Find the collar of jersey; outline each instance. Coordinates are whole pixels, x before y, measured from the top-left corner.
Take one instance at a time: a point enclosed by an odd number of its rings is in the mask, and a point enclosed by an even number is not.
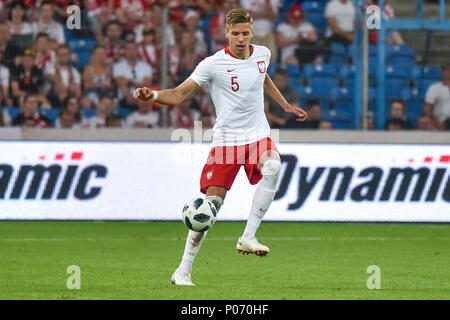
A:
[[[232,57],[236,59],[243,60],[239,58],[234,55],[231,51],[229,47],[229,46],[228,44],[225,48],[225,53],[230,55]],[[253,54],[254,50],[254,46],[252,45],[250,45],[250,53],[249,57]]]

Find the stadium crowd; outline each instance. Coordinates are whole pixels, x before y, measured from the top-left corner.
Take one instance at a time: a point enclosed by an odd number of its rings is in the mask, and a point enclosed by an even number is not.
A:
[[[265,111],[270,125],[274,128],[300,128],[314,129],[351,128],[353,101],[354,70],[352,63],[356,9],[351,0],[282,1],[278,0],[88,0],[80,1],[0,0],[0,97],[2,109],[0,113],[0,126],[15,126],[71,128],[133,127],[154,128],[162,126],[160,107],[157,103],[138,102],[132,95],[134,88],[145,86],[158,89],[161,77],[162,32],[165,32],[168,46],[168,71],[167,84],[170,88],[186,79],[203,58],[223,48],[227,43],[224,33],[226,12],[235,7],[241,7],[249,11],[254,19],[254,43],[267,46],[272,52],[272,64],[268,71],[277,86],[289,102],[305,107],[310,115],[308,122],[300,123],[288,117],[274,101],[266,96]],[[450,130],[450,63],[440,69],[435,67],[423,68],[415,65],[414,52],[405,44],[400,32],[390,32],[387,42],[392,52],[387,71],[389,112],[385,130],[419,129],[424,130]],[[203,128],[212,128],[215,120],[214,108],[206,88],[202,88],[180,105],[169,107],[168,127],[192,128],[195,121],[201,121]],[[68,15],[65,8],[73,4],[81,7],[81,28],[69,30],[66,25]],[[169,23],[166,30],[161,29],[163,6],[169,6]],[[387,3],[383,11],[387,19],[394,19],[394,9]],[[377,32],[370,32],[369,38],[371,50],[377,44]],[[370,84],[375,87],[376,65],[371,63]],[[373,114],[368,112],[368,128],[373,129]],[[373,93],[369,98],[371,107],[375,99]],[[378,0],[367,0],[369,4],[378,4]],[[412,61],[408,66],[404,61]]]

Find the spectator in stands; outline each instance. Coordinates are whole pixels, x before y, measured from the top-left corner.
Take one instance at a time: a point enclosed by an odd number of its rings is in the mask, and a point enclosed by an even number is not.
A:
[[[402,119],[396,118],[392,118],[388,120],[386,126],[386,130],[391,131],[399,131],[403,130],[403,126],[404,122],[403,123]]]
[[[119,22],[123,25],[125,30],[131,30],[137,25],[144,22],[144,13],[149,7],[149,2],[145,0],[115,0],[114,9],[115,9],[115,13]]]
[[[33,40],[33,26],[29,23],[25,21],[25,7],[21,1],[15,1],[11,3],[10,8],[8,15],[10,33],[12,37],[12,42],[18,46],[24,48],[28,48],[32,46]]]
[[[54,9],[54,4],[50,1],[43,1],[40,6],[39,12],[39,16],[38,20],[34,26],[34,34],[36,35],[42,32],[46,33],[51,38],[55,39],[59,44],[65,43],[65,38],[64,27],[53,19]]]
[[[187,31],[183,31],[181,36],[180,51],[180,58],[181,56],[179,67],[179,74],[181,79],[186,79],[193,72],[196,65],[196,52],[195,35]]]
[[[150,87],[152,83],[152,69],[146,62],[139,60],[139,56],[137,44],[133,42],[127,42],[125,49],[125,58],[113,66],[113,75],[118,87],[118,97],[120,102],[120,106],[126,108],[137,109],[136,103],[136,99],[133,98],[134,89],[137,87]]]
[[[88,118],[88,124],[90,128],[101,128],[106,127],[106,119],[110,116],[114,106],[114,102],[111,96],[106,95],[101,97],[97,108],[97,113],[95,116]]]
[[[276,37],[276,41],[278,48],[281,48],[281,63],[284,63],[298,65],[301,63],[308,63],[312,62],[317,58],[321,50],[317,45],[317,34],[314,26],[305,19],[302,7],[299,5],[292,5],[288,10],[287,21],[281,23],[277,28]],[[323,62],[320,58],[319,61],[315,61],[318,63]],[[298,49],[299,55],[296,54],[296,49]]]
[[[214,53],[222,49],[228,44],[228,40],[225,35],[224,31],[226,27],[226,15],[229,10],[239,7],[239,0],[224,0],[221,5],[218,9],[218,13],[211,19],[210,24],[209,31],[211,38],[211,49],[213,53]]]
[[[10,89],[10,72],[8,68],[2,64],[1,64],[3,52],[1,50],[0,53],[0,105],[3,106],[12,106],[13,102],[9,95]]]
[[[60,118],[56,119],[55,122],[55,128],[59,128],[63,127],[63,125],[60,121],[62,111],[63,112],[67,112],[71,114],[72,114],[74,120],[73,123],[72,127],[75,128],[85,128],[89,125],[87,120],[83,115],[80,109],[80,106],[78,100],[75,96],[68,96],[64,101],[62,106],[60,110]]]
[[[44,71],[45,74],[52,84],[52,96],[55,98],[52,100],[54,106],[60,106],[63,101],[69,96],[73,95],[78,98],[81,96],[81,77],[79,72],[70,64],[70,53],[68,47],[62,43],[57,50],[57,65],[47,65]]]
[[[450,118],[450,63],[448,63],[442,67],[442,80],[435,83],[428,87],[425,97],[425,101],[423,113],[431,117],[434,127],[438,130],[443,130],[445,121]]]
[[[210,113],[207,111],[203,112],[202,111],[201,116],[202,128],[203,130],[213,128],[213,120]]]
[[[241,8],[249,12],[253,19],[254,36],[252,42],[257,45],[263,45],[269,48],[271,52],[271,63],[275,63],[277,60],[278,49],[276,45],[275,37],[273,31],[274,25],[281,2],[278,0],[241,0],[240,2]]]
[[[320,120],[318,127],[319,130],[331,130],[333,129],[332,124],[332,122],[328,120]]]
[[[436,130],[435,125],[434,127],[432,116],[431,116],[427,114],[421,114],[417,120],[417,130],[432,131]]]
[[[159,125],[159,112],[153,109],[153,103],[142,101],[138,101],[138,109],[129,115],[126,119],[126,123],[127,127],[136,128],[157,128]]]
[[[266,116],[268,121],[271,128],[280,128],[284,127],[288,118],[288,114],[269,96],[265,95],[264,103]],[[300,99],[296,91],[290,86],[288,84],[289,75],[286,69],[278,68],[275,72],[273,79],[274,83],[278,89],[288,102],[289,103],[295,105],[300,105]]]
[[[0,23],[0,52],[2,52],[2,58],[1,63],[3,64],[11,70],[19,64],[20,57],[23,52],[19,47],[13,44],[11,40],[10,29],[8,25],[4,23]]]
[[[117,62],[124,57],[124,53],[125,45],[121,38],[123,32],[121,23],[116,20],[113,20],[108,22],[108,23],[105,27],[105,37],[103,45],[106,49],[107,53],[107,63],[111,65],[112,64]]]
[[[101,44],[104,40],[103,35],[103,28],[110,20],[114,10],[109,10],[108,5],[108,0],[85,0],[84,3],[88,13],[88,18],[94,35],[96,39],[97,43]]]
[[[36,67],[43,71],[50,65],[54,66],[56,63],[56,56],[55,51],[51,48],[49,36],[45,33],[39,33],[35,39],[35,44],[34,49],[36,57],[35,58],[35,63]]]
[[[175,128],[194,128],[194,121],[200,121],[201,117],[200,112],[196,109],[198,109],[197,102],[194,98],[189,97],[181,103],[170,111],[170,115],[171,125]]]
[[[397,44],[401,45],[405,43],[401,35],[398,31],[395,31],[391,32],[390,30],[386,30],[386,33],[391,33],[391,36],[386,40],[387,44]],[[384,3],[384,7],[383,14],[385,19],[388,20],[392,20],[395,18],[394,11],[393,7],[385,0]],[[370,43],[376,45],[378,42],[378,31],[376,30],[369,30],[369,39]],[[367,0],[367,2],[368,6],[373,5],[379,6],[379,0]]]
[[[19,105],[20,101],[26,96],[33,95],[33,97],[37,97],[42,106],[46,108],[52,108],[44,93],[44,76],[41,70],[40,70],[34,65],[35,61],[35,55],[33,49],[27,49],[21,59],[21,64],[12,71],[11,82],[11,87],[12,97],[16,105]]]
[[[102,46],[96,46],[93,51],[89,64],[85,66],[82,79],[83,79],[84,93],[86,95],[97,104],[99,100],[99,97],[103,95],[108,94],[113,91],[114,85],[112,75],[112,70],[111,66],[107,62],[107,58],[106,49]]]
[[[366,118],[367,124],[367,130],[373,130],[374,128],[374,115],[372,111],[369,111],[367,114]],[[362,124],[360,125],[361,129],[363,127]]]
[[[61,109],[59,113],[59,117],[56,119],[55,123],[55,127],[58,128],[67,129],[71,129],[75,128],[75,118],[74,116],[69,110],[65,109]],[[56,120],[58,124],[57,126],[56,124]]]
[[[139,54],[142,60],[151,66],[153,72],[152,79],[154,83],[159,83],[160,71],[160,67],[161,59],[160,61],[161,53],[160,48],[156,42],[156,32],[154,28],[149,27],[145,27],[142,31],[143,35],[143,39],[139,46]]]
[[[396,125],[400,120],[401,124],[401,128],[404,129],[413,129],[413,126],[411,122],[407,120],[406,115],[406,109],[404,103],[401,99],[395,99],[391,101],[390,108],[390,115],[391,119],[390,120],[394,119],[399,121],[389,122],[388,120],[386,123],[386,129],[389,130],[389,126],[388,125],[393,123]]]
[[[296,117],[290,116],[286,122],[284,128],[299,129],[318,129],[322,114],[322,109],[319,102],[316,100],[308,100],[306,103],[306,107],[308,114],[308,119],[303,122],[298,122]]]
[[[111,114],[113,115],[109,115],[106,119],[106,127],[111,128],[120,128],[124,127],[124,122],[122,118],[119,115],[115,114]]]
[[[208,51],[207,46],[203,32],[197,28],[198,24],[199,17],[196,11],[192,10],[188,10],[184,18],[185,31],[192,33],[194,37],[195,49],[195,63],[196,65],[202,60],[206,57]]]
[[[333,42],[338,42],[342,43],[346,46],[354,42],[354,25],[356,14],[355,9],[351,0],[332,0],[327,3],[325,10],[325,16],[327,19],[328,26],[327,30],[326,35],[330,43]]]
[[[21,107],[21,113],[17,117],[13,119],[13,126],[34,126],[40,128],[49,128],[51,127],[49,119],[42,114],[38,111],[39,103],[39,98],[35,95],[26,95],[23,100]]]

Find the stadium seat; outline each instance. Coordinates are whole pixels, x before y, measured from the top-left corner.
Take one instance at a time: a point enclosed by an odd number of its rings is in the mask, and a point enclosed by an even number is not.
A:
[[[339,78],[342,80],[352,79],[355,77],[356,67],[355,65],[342,65],[339,70]]]
[[[306,78],[317,77],[315,76],[324,77],[336,77],[336,69],[333,65],[327,64],[320,64],[322,65],[316,64],[306,64],[304,67],[304,75]]]
[[[336,86],[334,78],[330,77],[314,77],[310,79],[310,85],[314,93],[315,94],[322,97],[329,97],[330,95],[330,90]]]
[[[418,81],[418,85],[419,95],[421,97],[425,97],[426,93],[427,90],[429,86],[438,81],[434,80],[424,79],[422,79]]]
[[[319,14],[323,15],[325,9],[326,3],[322,1],[312,1],[308,0],[301,3],[301,6],[304,11],[307,14],[305,15],[312,14]]]
[[[329,101],[329,97],[327,96],[322,96],[316,92],[314,92],[312,87],[310,86],[297,86],[295,88],[299,96],[303,107],[305,107],[306,102],[313,99],[318,100],[321,106],[323,107],[328,105]]]
[[[14,106],[12,107],[2,107],[2,111],[5,110],[8,112],[11,118],[12,119],[16,118],[21,112],[19,107],[14,107]]]
[[[298,78],[300,77],[300,70],[298,67],[298,66],[290,64],[270,64],[267,71],[270,77],[273,78],[275,72],[278,68],[282,68],[286,69],[289,75],[289,77],[293,77]]]
[[[322,112],[322,118],[320,119],[327,120],[328,120],[332,122],[333,129],[350,129],[353,127],[352,122],[353,121],[352,117],[352,113],[342,110],[332,110],[324,108]]]
[[[415,65],[415,54],[411,47],[407,45],[391,45],[386,47],[386,55],[388,63],[392,66],[411,68]]]
[[[86,118],[88,118],[92,117],[96,115],[97,111],[93,109],[82,109],[83,116]]]
[[[123,119],[126,119],[132,112],[132,110],[127,108],[119,108],[118,112],[119,116]]]
[[[76,52],[83,51],[91,52],[94,48],[96,45],[96,41],[95,39],[85,38],[73,38],[75,39],[70,39],[67,43],[67,45],[70,51]]]
[[[405,88],[407,87],[406,85],[406,81],[403,79],[386,79],[385,86],[386,94],[386,98],[388,99],[401,98],[402,93]]]
[[[332,41],[330,48],[331,50],[330,55],[328,61],[329,64],[332,64],[336,66],[340,66],[346,63],[347,59],[346,49],[345,48],[341,43],[333,42]]]
[[[78,57],[78,62],[77,62],[73,64],[75,68],[81,71],[82,71],[85,66],[86,65],[88,64],[91,58],[92,52],[86,51],[78,51],[74,53],[76,53]]]
[[[441,80],[442,76],[440,71],[438,67],[432,66],[414,66],[411,70],[410,75],[410,79],[414,81],[417,81],[421,79],[435,80],[437,81]]]
[[[408,79],[410,78],[409,71],[410,69],[402,67],[403,66],[387,66],[386,69],[386,79]]]
[[[52,127],[55,125],[55,120],[58,118],[59,114],[59,110],[57,109],[47,109],[41,108],[39,111],[46,117],[48,118]]]
[[[319,36],[320,36],[324,35],[327,29],[327,21],[323,14],[311,13],[312,14],[307,14],[306,18],[308,22],[309,22],[315,27],[317,31]]]

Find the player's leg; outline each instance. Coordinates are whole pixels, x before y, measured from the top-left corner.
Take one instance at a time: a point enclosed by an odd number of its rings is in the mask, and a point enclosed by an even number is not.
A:
[[[194,285],[191,280],[190,275],[192,271],[192,266],[195,258],[208,231],[202,232],[198,232],[191,230],[189,230],[183,255],[181,262],[179,266],[176,270],[172,276],[172,283],[179,285]],[[225,187],[217,186],[208,186],[206,193],[206,199],[210,200],[214,204],[216,208],[218,213],[222,205],[227,192],[227,190]]]
[[[265,214],[269,208],[275,196],[279,175],[281,165],[280,156],[277,150],[265,150],[260,156],[257,166],[258,171],[262,174],[262,178],[258,185],[254,195],[250,212],[245,229],[242,236],[238,241],[237,248],[239,252],[247,253],[251,253],[259,255],[264,255],[268,253],[269,249],[267,246],[261,245],[255,237],[255,235]]]

